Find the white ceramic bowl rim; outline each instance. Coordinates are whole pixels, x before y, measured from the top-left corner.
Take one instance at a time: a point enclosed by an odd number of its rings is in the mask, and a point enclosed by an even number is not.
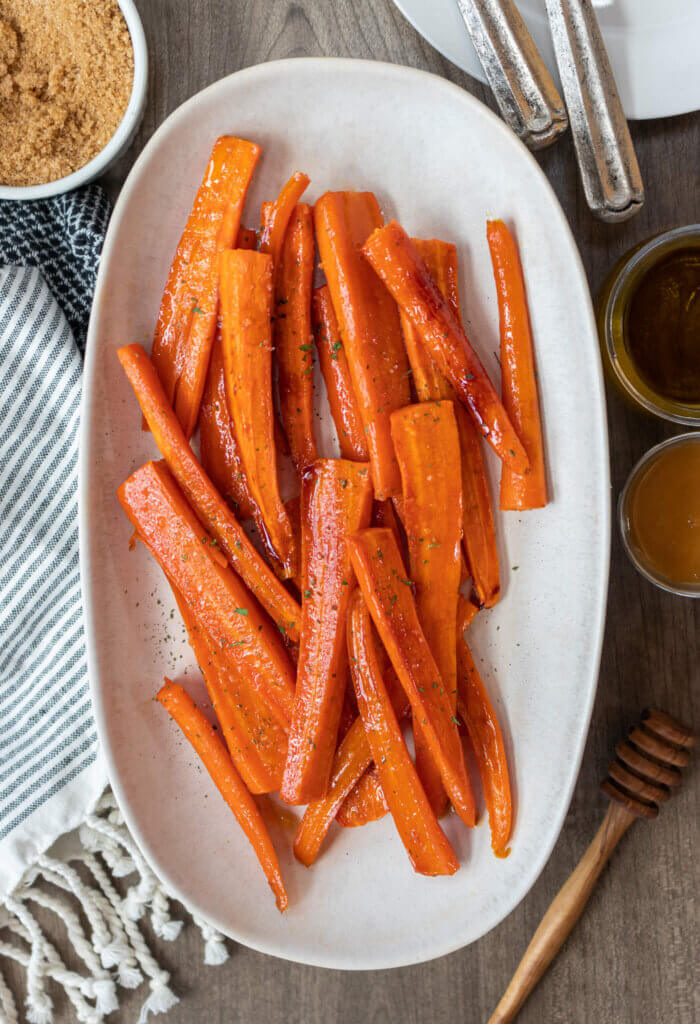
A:
[[[142,23],[133,0],[117,0],[130,34],[134,57],[134,71],[131,95],[123,117],[115,132],[103,149],[85,165],[69,175],[49,182],[27,186],[12,186],[0,184],[0,200],[29,200],[44,199],[73,190],[95,179],[117,158],[140,120],[145,104],[148,73],[148,52]]]

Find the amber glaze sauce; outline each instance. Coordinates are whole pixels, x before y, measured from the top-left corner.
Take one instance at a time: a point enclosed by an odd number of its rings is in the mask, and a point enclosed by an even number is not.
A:
[[[700,248],[685,247],[671,252],[647,270],[639,282],[629,302],[625,330],[629,355],[645,383],[658,394],[674,401],[691,404],[700,402]]]
[[[678,584],[700,584],[700,441],[690,441],[662,450],[641,472],[630,488],[626,503],[626,514],[631,542],[648,566],[671,582]]]

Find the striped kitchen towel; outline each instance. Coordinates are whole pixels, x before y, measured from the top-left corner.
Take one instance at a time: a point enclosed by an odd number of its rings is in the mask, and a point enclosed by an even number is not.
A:
[[[108,791],[90,701],[83,626],[78,547],[77,470],[82,361],[77,339],[83,347],[98,261],[111,208],[100,188],[92,186],[70,195],[34,203],[0,203],[0,936],[10,933],[14,942],[0,937],[0,956],[12,958],[27,968],[26,1015],[21,1017],[0,970],[0,1021],[49,1024],[53,1019],[49,980],[62,984],[80,1021],[98,1022],[118,1007],[117,985],[134,987],[147,979],[150,989],[140,1020],[177,1002],[135,923],[148,911],[157,936],[172,940],[182,925],[170,917],[168,899],[133,842]],[[60,916],[84,971],[70,971],[37,923],[35,904]],[[203,924],[206,963],[222,962],[227,956],[220,935]],[[139,877],[122,900],[112,879],[136,871]],[[52,883],[54,895],[47,895],[46,880]]]

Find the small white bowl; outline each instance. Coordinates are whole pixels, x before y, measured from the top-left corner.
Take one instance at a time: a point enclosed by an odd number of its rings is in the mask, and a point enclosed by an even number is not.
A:
[[[126,22],[130,34],[134,58],[134,75],[130,99],[123,117],[114,134],[103,149],[85,165],[69,175],[46,183],[27,186],[10,186],[0,184],[0,200],[26,200],[43,199],[70,191],[90,182],[105,172],[123,153],[131,143],[140,125],[145,106],[148,71],[148,55],[143,25],[133,0],[117,0]]]

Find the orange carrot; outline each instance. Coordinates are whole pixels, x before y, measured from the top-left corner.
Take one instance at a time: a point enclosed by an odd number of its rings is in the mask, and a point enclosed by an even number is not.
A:
[[[248,141],[230,137],[221,137],[215,143],[202,184],[198,191],[169,272],[161,304],[153,343],[152,358],[168,399],[173,406],[187,438],[191,436],[197,421],[216,324],[218,296],[218,252],[232,245],[237,237],[242,209],[248,187],[260,154],[260,147]]]
[[[237,238],[235,248],[241,249],[252,250],[256,249],[257,243],[257,235],[255,230],[244,227],[240,227]]]
[[[235,432],[228,409],[220,332],[218,328],[212,347],[210,363],[199,418],[201,464],[218,490],[233,506],[238,517],[248,519],[258,511],[251,493]]]
[[[118,490],[119,500],[137,532],[187,603],[199,627],[220,650],[222,659],[242,675],[250,686],[254,687],[283,727],[289,728],[294,695],[294,672],[278,632],[261,610],[252,595],[230,568],[221,566],[210,537],[201,525],[165,465],[151,462],[137,470]]]
[[[193,747],[223,798],[231,810],[254,850],[274,894],[279,911],[284,912],[288,905],[288,898],[280,872],[278,860],[268,832],[256,803],[239,776],[220,738],[208,720],[182,687],[166,678],[165,683],[157,695],[158,700],[180,728]]]
[[[487,234],[498,298],[500,327],[503,404],[526,450],[531,465],[528,473],[520,475],[504,465],[501,478],[500,507],[504,510],[529,510],[547,505],[547,493],[542,432],[537,385],[534,348],[522,267],[517,244],[503,220],[487,221]]]
[[[512,826],[512,802],[508,767],[501,730],[493,708],[467,645],[461,634],[458,640],[458,712],[467,729],[477,762],[490,824],[492,847],[497,854],[504,854]]]
[[[490,608],[497,600],[500,592],[499,569],[491,501],[478,432],[470,417],[462,407],[455,405],[455,412],[460,436],[463,501],[463,542],[474,586],[481,603]],[[402,309],[401,314],[405,341],[412,369],[414,385],[420,402],[455,400],[455,392],[427,350],[407,313]],[[437,240],[421,240],[413,239],[413,243],[456,321],[461,324],[458,288],[458,269],[456,249],[453,245]]]
[[[471,419],[462,407],[456,407],[455,411],[459,433],[463,500],[463,545],[475,591],[481,605],[491,607],[498,601],[500,594],[500,573],[490,493],[478,434]]]
[[[437,364],[426,348],[419,333],[405,309],[400,308],[401,325],[412,374],[413,385],[419,402],[438,401],[443,399],[454,400],[454,391]],[[455,318],[461,320],[459,305],[457,252],[453,244],[437,240],[422,240],[413,238],[413,244]]]
[[[326,459],[317,461],[304,476],[302,484],[302,542],[305,588],[302,607],[302,627],[295,699],[286,765],[280,795],[286,803],[301,804],[322,797],[326,791],[334,756],[347,676],[345,617],[354,580],[347,544],[347,536],[369,524],[372,504],[372,490],[368,464]]]
[[[314,290],[312,300],[312,313],[316,346],[321,370],[324,379],[330,409],[339,441],[341,457],[365,462],[369,455],[360,413],[354,391],[347,358],[343,346],[328,286],[324,285]]]
[[[461,325],[437,287],[410,238],[399,224],[394,221],[376,230],[362,247],[364,255],[399,304],[408,314],[428,351],[453,387],[459,400],[468,408],[477,426],[502,461],[516,472],[524,473],[529,465],[527,455],[499,398],[481,362],[471,346]]]
[[[306,189],[310,181],[309,177],[301,172],[295,172],[283,187],[278,197],[272,205],[262,225],[262,231],[260,239],[260,252],[272,255],[274,267],[279,267],[286,232],[291,217],[295,207]]]
[[[392,411],[410,402],[409,371],[396,305],[362,256],[361,247],[373,230],[383,223],[377,200],[372,193],[328,192],[317,201],[314,208],[314,220],[318,246],[340,332],[340,338],[346,355],[371,459],[375,496],[380,500],[400,494],[400,477],[391,441],[389,419]]]
[[[279,560],[285,577],[295,575],[297,558],[291,525],[279,493],[276,450],[274,439],[274,412],[272,392],[272,261],[270,256],[247,250],[230,250],[221,254],[220,264],[223,355],[229,408],[252,494],[261,512],[267,536]]]
[[[459,439],[453,404],[449,401],[419,403],[394,412],[391,418],[392,436],[402,475],[404,525],[408,543],[410,577],[415,587],[416,610],[428,645],[438,668],[452,713],[456,710],[456,621],[461,568],[462,494],[460,476],[453,470],[460,457]],[[439,816],[444,810],[448,799],[440,780],[440,773],[424,738],[419,716],[414,715],[413,726],[416,745],[416,768],[434,810]]]
[[[159,450],[202,522],[215,539],[231,564],[289,640],[294,641],[299,639],[301,608],[270,569],[250,541],[237,520],[196,459],[169,404],[150,360],[139,344],[133,344],[120,349],[117,353]]]
[[[336,820],[341,827],[347,828],[360,827],[382,818],[388,813],[389,809],[384,793],[377,767],[373,765],[360,778],[352,791],[346,798],[337,813]]]
[[[274,339],[277,368],[281,417],[295,467],[300,475],[317,457],[314,424],[313,338],[311,323],[311,297],[315,252],[311,209],[307,204],[299,203],[294,210],[285,236],[279,265],[276,272]]]
[[[472,600],[464,597],[460,594],[458,603],[457,622],[457,632],[458,638],[462,635],[471,624],[479,610],[479,606]]]
[[[377,662],[371,619],[361,592],[355,590],[348,614],[348,647],[352,677],[360,713],[374,761],[379,773],[383,790],[398,832],[416,872],[428,875],[454,874],[458,867],[458,861],[430,806],[406,747],[399,724]],[[388,531],[373,531],[392,537]]]
[[[455,716],[452,711],[450,699],[419,622],[410,579],[406,578],[398,547],[392,531],[381,528],[372,528],[356,533],[349,541],[351,557],[359,585],[387,653],[411,704],[414,715],[419,719],[428,747],[439,769],[442,782],[459,817],[470,827],[475,823],[475,805],[466,769]]]
[[[256,692],[230,663],[226,664],[210,638],[200,628],[187,603],[175,586],[171,584],[176,601],[188,635],[188,639],[203,677],[227,747],[234,763],[249,790],[258,794],[277,790],[280,784],[287,750],[286,734],[269,714],[269,709]]]

